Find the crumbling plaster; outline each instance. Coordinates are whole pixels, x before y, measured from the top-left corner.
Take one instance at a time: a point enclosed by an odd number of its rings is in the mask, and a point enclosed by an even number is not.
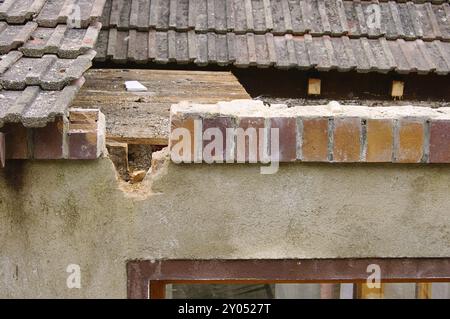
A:
[[[450,199],[449,195],[450,167],[446,165],[387,165],[285,164],[275,175],[260,175],[259,165],[224,164],[211,166],[203,164],[179,165],[165,162],[143,182],[140,190],[126,191],[120,188],[112,162],[107,157],[94,161],[10,161],[0,175],[0,297],[119,297],[126,297],[126,261],[132,259],[289,258],[376,257],[450,257]],[[81,289],[68,289],[66,266],[77,263],[81,268]]]

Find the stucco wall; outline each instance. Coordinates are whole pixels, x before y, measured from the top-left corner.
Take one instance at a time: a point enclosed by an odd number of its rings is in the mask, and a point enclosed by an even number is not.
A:
[[[450,257],[450,166],[372,165],[292,164],[282,165],[278,173],[273,175],[259,175],[259,166],[245,165],[176,165],[168,163],[153,176],[152,194],[145,194],[150,188],[148,180],[137,196],[119,189],[113,165],[108,158],[96,161],[10,162],[0,174],[0,297],[126,297],[126,283],[125,262],[130,259],[187,258],[311,258],[338,257]],[[82,289],[68,289],[66,285],[66,266],[72,263],[81,265]]]

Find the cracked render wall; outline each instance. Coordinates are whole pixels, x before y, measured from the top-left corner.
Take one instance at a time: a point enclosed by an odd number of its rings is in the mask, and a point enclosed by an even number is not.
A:
[[[405,164],[334,164],[292,163],[281,164],[279,172],[273,175],[260,175],[259,165],[240,164],[220,165],[164,163],[145,180],[140,191],[133,192],[120,190],[112,162],[107,157],[91,162],[63,161],[11,161],[0,175],[0,297],[126,297],[126,260],[138,259],[287,258],[377,257],[450,257],[450,223],[449,206],[450,167],[441,165]],[[81,289],[68,289],[66,267],[73,262],[81,267]]]

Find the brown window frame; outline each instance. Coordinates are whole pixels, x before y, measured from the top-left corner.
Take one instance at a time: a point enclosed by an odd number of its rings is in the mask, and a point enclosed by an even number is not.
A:
[[[359,259],[278,259],[274,260],[262,259],[236,260],[159,260],[155,261],[143,260],[132,260],[127,263],[127,294],[129,299],[165,299],[165,288],[166,284],[197,283],[221,284],[240,283],[250,284],[267,283],[361,283],[366,282],[368,275],[367,266],[371,264],[378,264],[381,268],[381,282],[386,283],[393,283],[420,282],[424,283],[437,282],[450,282],[450,258],[363,258]]]

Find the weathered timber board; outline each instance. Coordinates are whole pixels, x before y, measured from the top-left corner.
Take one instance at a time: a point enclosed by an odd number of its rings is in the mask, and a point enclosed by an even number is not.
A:
[[[106,115],[108,139],[140,144],[167,145],[169,133],[169,110],[171,105],[183,101],[188,101],[202,103],[214,103],[236,99],[249,99],[249,95],[241,85],[233,74],[228,72],[190,71],[166,70],[120,69],[91,69],[85,74],[86,82],[72,104],[73,107],[90,108],[98,108]],[[130,80],[137,80],[148,88],[147,92],[132,93],[125,90],[124,82]]]

